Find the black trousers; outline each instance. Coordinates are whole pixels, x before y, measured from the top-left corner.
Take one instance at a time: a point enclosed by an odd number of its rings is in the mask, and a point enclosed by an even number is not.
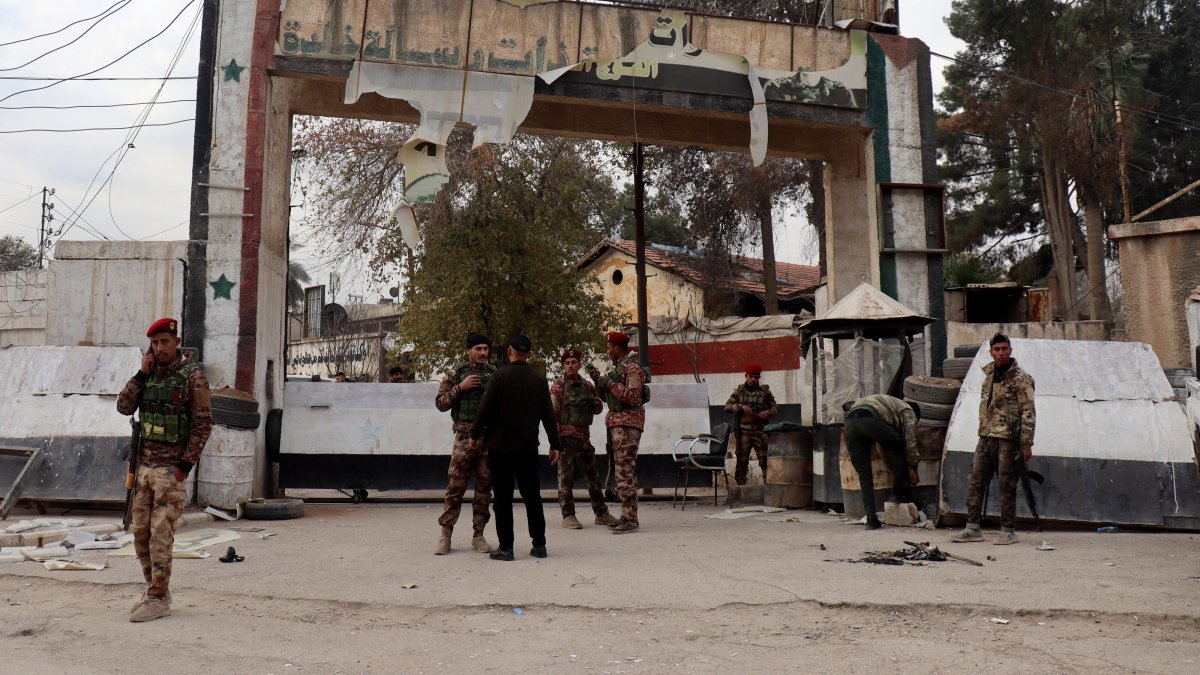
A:
[[[487,457],[492,476],[492,504],[499,549],[512,549],[514,544],[513,517],[513,503],[514,485],[519,491],[525,505],[529,532],[534,546],[542,546],[546,544],[544,515],[537,469],[538,456],[535,451],[518,453],[503,453],[492,451]]]
[[[877,513],[871,463],[872,445],[877,442],[881,447],[882,456],[887,463],[893,476],[892,494],[899,498],[909,498],[909,476],[903,436],[870,411],[861,408],[850,411],[845,420],[845,440],[851,461],[859,476],[864,510],[870,519]]]

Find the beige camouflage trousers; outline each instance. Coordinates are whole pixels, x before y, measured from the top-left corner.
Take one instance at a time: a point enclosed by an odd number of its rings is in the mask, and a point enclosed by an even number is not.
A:
[[[134,536],[134,547],[148,585],[147,595],[165,597],[168,590],[172,569],[172,550],[176,523],[183,511],[185,499],[185,483],[176,479],[174,467],[144,467],[139,467],[135,483],[131,513],[131,529]]]
[[[622,506],[622,518],[633,523],[638,523],[638,510],[636,460],[642,431],[635,428],[618,426],[610,429],[616,476],[616,490]]]
[[[472,452],[469,445],[470,437],[466,431],[456,431],[448,474],[448,483],[444,500],[444,511],[438,521],[443,528],[453,528],[459,518],[463,499],[469,480],[474,476],[473,515],[473,531],[475,535],[482,535],[490,518],[489,507],[492,481],[488,461],[487,448],[481,445],[478,451]]]
[[[588,440],[572,437],[562,437],[563,449],[558,462],[558,497],[563,518],[575,515],[575,503],[573,491],[574,483],[574,468],[578,465],[585,479],[593,511],[597,516],[608,512],[608,508],[604,500],[604,495],[595,464],[595,450]]]
[[[738,485],[745,485],[748,478],[748,469],[751,450],[755,452],[765,483],[766,477],[768,453],[768,446],[766,433],[760,429],[742,429],[737,436],[736,453],[735,480]]]

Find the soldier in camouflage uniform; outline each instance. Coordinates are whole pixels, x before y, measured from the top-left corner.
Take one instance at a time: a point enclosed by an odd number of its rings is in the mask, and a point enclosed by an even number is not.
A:
[[[778,414],[779,410],[769,386],[760,384],[762,369],[758,364],[750,363],[745,368],[745,383],[737,386],[725,405],[725,412],[735,413],[737,422],[735,482],[739,485],[746,485],[750,453],[752,448],[757,456],[764,480],[766,476],[768,451],[766,435],[763,429],[767,421]]]
[[[611,435],[616,473],[617,492],[622,504],[622,517],[611,527],[614,534],[632,533],[639,529],[636,475],[636,458],[645,421],[644,405],[648,398],[649,373],[641,367],[628,345],[629,337],[621,332],[610,332],[607,336],[607,353],[614,364],[614,369],[603,375],[592,366],[588,371],[599,391],[604,393],[609,410],[605,421]]]
[[[893,498],[897,501],[910,501],[910,488],[918,483],[917,467],[920,457],[917,444],[916,429],[920,414],[919,405],[889,395],[877,394],[844,404],[842,408],[846,411],[844,433],[847,452],[858,475],[866,521],[866,529],[873,530],[882,527],[878,517],[872,463],[872,447],[879,444],[882,457],[888,466],[893,478]]]
[[[484,537],[484,530],[490,518],[489,510],[491,478],[486,447],[481,445],[476,451],[470,448],[470,430],[488,381],[497,369],[489,364],[490,346],[487,337],[479,333],[471,333],[467,338],[466,362],[444,376],[435,399],[435,407],[442,412],[450,411],[453,422],[454,442],[448,474],[448,483],[444,499],[444,510],[438,521],[442,531],[434,551],[435,555],[446,555],[450,549],[452,531],[459,517],[463,498],[469,479],[474,478],[472,547],[478,552],[489,553],[492,549]]]
[[[171,610],[170,578],[172,571],[172,550],[176,522],[184,510],[187,475],[198,460],[211,433],[211,397],[207,378],[199,365],[179,351],[178,323],[173,319],[165,318],[153,323],[147,332],[151,347],[143,357],[140,370],[130,379],[118,397],[117,410],[125,416],[137,412],[141,431],[140,453],[133,487],[131,529],[134,536],[134,546],[148,587],[131,611],[130,621],[143,622],[169,615]]]
[[[1001,531],[992,543],[999,545],[1012,544],[1018,541],[1015,531],[1016,491],[1022,466],[1031,459],[1036,420],[1034,402],[1034,379],[1020,368],[1011,356],[1010,340],[1002,334],[997,334],[990,340],[990,353],[994,361],[983,368],[986,374],[981,391],[979,438],[972,465],[967,502],[967,524],[965,529],[950,538],[954,541],[962,542],[983,541],[980,527],[983,493],[993,474],[997,472],[1001,514]]]
[[[595,524],[611,526],[619,522],[609,513],[595,464],[595,450],[590,441],[590,427],[594,416],[603,411],[603,403],[594,386],[579,375],[582,354],[579,350],[569,349],[564,351],[560,359],[564,369],[564,376],[553,383],[550,392],[559,434],[563,444],[563,451],[558,463],[558,496],[563,519],[562,526],[568,529],[582,529],[582,524],[576,519],[573,489],[575,464],[579,465],[585,479],[595,518]]]

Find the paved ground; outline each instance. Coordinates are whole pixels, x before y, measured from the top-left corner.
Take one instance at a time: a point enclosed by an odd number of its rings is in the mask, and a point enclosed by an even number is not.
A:
[[[450,556],[433,557],[438,504],[309,504],[304,519],[263,524],[278,535],[264,540],[246,532],[234,543],[245,562],[225,565],[215,559],[176,561],[174,615],[142,626],[126,622],[127,609],[140,591],[140,572],[133,558],[109,558],[110,568],[99,572],[47,572],[34,562],[0,566],[0,661],[7,672],[392,672],[535,671],[617,673],[891,669],[945,672],[984,668],[993,671],[1200,672],[1200,563],[1197,534],[1056,532],[1025,536],[1019,545],[945,544],[950,532],[889,527],[873,533],[812,511],[789,512],[800,523],[766,515],[725,521],[705,517],[720,511],[708,502],[680,511],[662,503],[643,504],[642,532],[620,538],[590,524],[580,532],[560,529],[556,507],[548,506],[550,558],[530,559],[518,505],[518,560],[498,563],[468,549],[469,527],[459,527]],[[982,568],[956,562],[897,567],[839,562],[867,551],[900,548],[903,540],[929,540],[986,563]],[[1055,551],[1036,551],[1034,543],[1051,540]]]

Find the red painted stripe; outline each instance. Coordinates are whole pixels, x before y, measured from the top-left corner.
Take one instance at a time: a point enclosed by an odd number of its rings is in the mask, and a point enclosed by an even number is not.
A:
[[[257,5],[251,56],[247,69],[248,105],[245,146],[245,192],[243,213],[254,214],[242,220],[241,269],[239,285],[239,323],[235,385],[238,390],[253,392],[255,384],[255,367],[257,351],[259,253],[261,240],[265,143],[267,112],[268,69],[273,67],[275,37],[278,32],[279,0],[258,0]]]
[[[800,340],[798,336],[784,336],[772,338],[724,341],[705,343],[699,347],[700,359],[699,368],[700,374],[715,373],[741,373],[747,363],[757,363],[765,370],[794,370],[800,368]],[[691,357],[696,345],[661,344],[649,346],[649,358],[653,375],[684,375],[693,373]]]

